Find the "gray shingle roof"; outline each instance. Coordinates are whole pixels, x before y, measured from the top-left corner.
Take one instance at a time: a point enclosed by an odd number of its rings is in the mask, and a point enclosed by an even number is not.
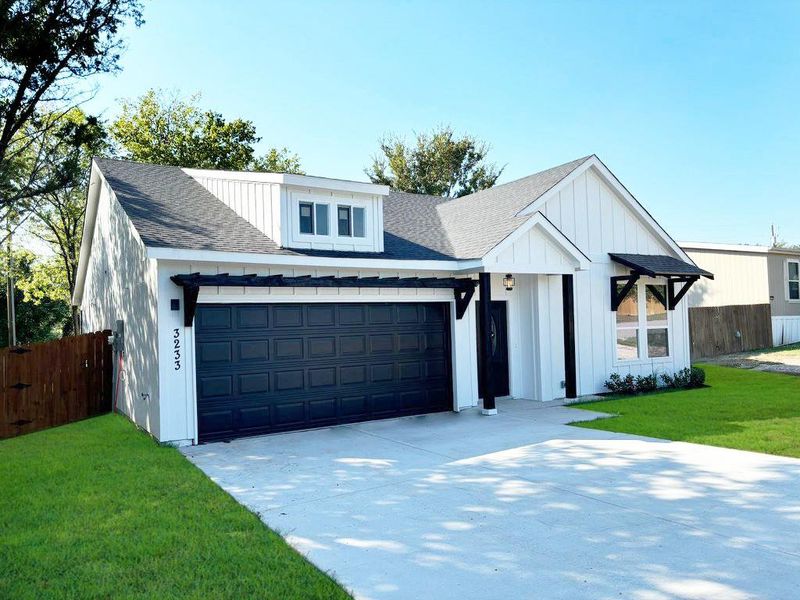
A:
[[[112,159],[96,159],[97,165],[114,190],[117,198],[147,246],[157,247],[274,254],[417,260],[435,260],[480,258],[527,220],[530,216],[517,216],[519,212],[542,195],[590,157],[585,157],[521,179],[463,197],[453,199],[392,191],[384,203],[384,253],[374,253],[306,250],[282,248],[231,209],[178,167],[153,165]]]
[[[178,167],[153,165],[112,159],[94,159],[100,170],[114,191],[117,199],[147,246],[201,250],[217,250],[237,252],[282,253],[282,248],[237,214]]]

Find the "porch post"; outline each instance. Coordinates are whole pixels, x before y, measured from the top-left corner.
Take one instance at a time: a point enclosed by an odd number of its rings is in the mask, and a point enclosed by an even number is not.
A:
[[[480,393],[483,400],[482,413],[488,415],[497,414],[495,402],[493,374],[491,367],[492,346],[491,333],[491,273],[481,272],[479,278],[480,301],[479,306],[479,323],[481,359],[480,363],[482,386]]]
[[[575,329],[574,317],[575,313],[574,300],[574,289],[573,284],[574,276],[570,274],[564,274],[562,277],[562,296],[564,339],[565,373],[565,380],[566,398],[571,399],[577,397],[576,370]]]

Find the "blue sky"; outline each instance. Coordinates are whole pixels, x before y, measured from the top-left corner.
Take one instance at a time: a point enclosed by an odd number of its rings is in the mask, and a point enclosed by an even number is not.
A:
[[[493,160],[506,166],[502,182],[595,152],[676,239],[742,243],[767,243],[772,222],[786,241],[800,243],[800,2],[757,2],[393,2],[216,2],[164,0],[146,4],[144,26],[124,31],[128,42],[120,74],[94,79],[99,91],[87,108],[110,118],[116,114],[119,99],[139,96],[151,87],[203,95],[202,105],[230,116],[253,120],[266,145],[286,146],[300,155],[307,173],[360,180],[383,132],[411,135],[444,122],[491,143]]]

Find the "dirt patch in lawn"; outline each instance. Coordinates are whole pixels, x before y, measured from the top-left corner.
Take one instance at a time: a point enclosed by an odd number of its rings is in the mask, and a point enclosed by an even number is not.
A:
[[[785,373],[796,375],[800,375],[800,343],[787,346],[757,350],[748,352],[725,355],[709,359],[702,359],[704,363],[747,369],[752,369],[763,371]]]

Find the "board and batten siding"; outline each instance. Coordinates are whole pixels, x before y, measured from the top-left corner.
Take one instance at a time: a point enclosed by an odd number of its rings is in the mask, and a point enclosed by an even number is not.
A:
[[[577,385],[579,396],[605,391],[604,383],[612,372],[637,375],[675,371],[690,366],[688,305],[684,300],[672,311],[668,311],[670,356],[666,358],[644,359],[633,361],[618,361],[616,357],[616,330],[615,313],[610,310],[610,276],[624,275],[629,272],[609,259],[609,252],[677,255],[672,249],[592,168],[585,171],[547,200],[539,210],[592,261],[589,270],[575,272],[575,318]],[[550,280],[547,284],[551,305],[540,317],[560,320],[560,283]],[[563,364],[563,345],[560,354],[553,362],[560,358]],[[642,283],[651,281],[643,278]]]
[[[751,253],[735,250],[713,249],[699,249],[685,244],[684,249],[696,264],[714,274],[714,280],[702,278],[694,284],[685,298],[690,307],[706,307],[768,304],[770,300],[770,288],[767,272],[768,254],[763,250],[754,249]]]
[[[183,291],[171,281],[170,277],[176,274],[198,272],[206,274],[216,273],[300,276],[305,275],[318,276],[449,277],[454,275],[448,272],[423,272],[364,269],[310,268],[289,268],[284,266],[229,263],[187,262],[160,260],[158,264],[159,328],[159,352],[165,359],[160,361],[159,369],[162,395],[169,398],[169,404],[162,407],[162,440],[177,441],[191,441],[196,434],[195,346],[194,327],[183,327]],[[467,312],[461,320],[453,319],[454,297],[451,289],[391,288],[281,288],[203,287],[198,298],[199,303],[212,303],[349,302],[400,302],[445,302],[450,304],[454,401],[456,410],[477,405],[477,359],[475,302],[471,303]],[[177,311],[170,310],[170,302],[173,298],[180,301],[181,309]],[[180,368],[176,368],[175,359],[176,339],[180,352]]]
[[[115,330],[117,320],[123,320],[125,349],[116,406],[137,424],[159,439],[161,431],[159,393],[157,340],[156,289],[157,268],[155,260],[147,258],[145,246],[105,180],[101,178],[94,232],[80,309],[83,331]]]
[[[279,245],[282,243],[281,232],[281,187],[278,183],[259,182],[225,178],[193,175],[194,179],[235,212]]]

